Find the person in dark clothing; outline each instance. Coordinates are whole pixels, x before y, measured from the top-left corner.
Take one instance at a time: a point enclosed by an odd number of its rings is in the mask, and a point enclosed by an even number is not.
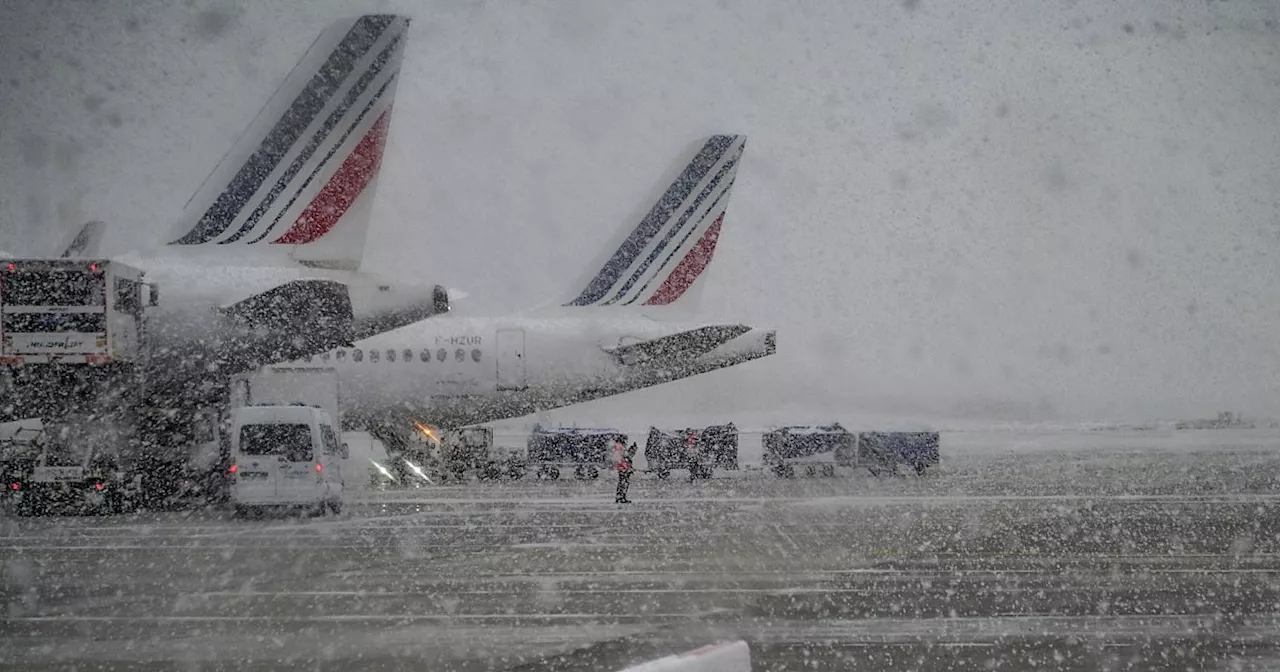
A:
[[[637,448],[634,442],[630,448],[625,448],[620,441],[615,447],[616,459],[616,467],[618,474],[618,481],[615,499],[615,503],[631,503],[627,496],[629,485],[633,470],[632,460]]]
[[[686,442],[686,459],[688,464],[689,474],[689,482],[694,482],[700,476],[702,467],[701,462],[701,449],[698,443],[699,436],[697,430],[686,430],[688,434]]]

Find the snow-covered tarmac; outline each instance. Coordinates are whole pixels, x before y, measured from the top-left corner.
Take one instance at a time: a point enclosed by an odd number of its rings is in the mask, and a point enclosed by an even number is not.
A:
[[[809,669],[1269,669],[1280,656],[1280,432],[1223,430],[1191,432],[1019,432],[943,434],[941,467],[927,477],[878,480],[862,473],[835,479],[777,480],[756,472],[699,483],[641,477],[633,484],[629,508],[612,504],[612,480],[447,486],[369,496],[338,518],[235,521],[221,511],[98,518],[1,519],[0,666],[6,669],[606,670],[720,639],[746,639],[758,670]]]

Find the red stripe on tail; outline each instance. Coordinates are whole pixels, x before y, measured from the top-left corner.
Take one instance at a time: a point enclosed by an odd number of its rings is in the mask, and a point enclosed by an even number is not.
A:
[[[319,192],[287,232],[275,240],[272,244],[308,244],[328,233],[347,211],[356,198],[360,195],[379,169],[383,153],[390,110],[386,110],[379,118],[328,182]]]
[[[643,305],[668,305],[681,297],[708,266],[714,253],[724,215],[723,211],[708,229],[697,243],[686,255],[652,296]]]

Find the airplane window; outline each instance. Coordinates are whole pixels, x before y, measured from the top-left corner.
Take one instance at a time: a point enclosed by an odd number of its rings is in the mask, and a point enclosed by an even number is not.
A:
[[[396,351],[393,349],[386,349],[386,355],[387,361],[392,362],[396,361]]]
[[[420,360],[423,362],[429,362],[431,359],[431,354],[429,350],[424,349],[420,353]]]
[[[439,349],[436,354],[436,359],[441,362],[445,361],[447,357],[447,352],[443,349]]]
[[[371,349],[369,352],[369,358],[371,363],[375,363],[379,361],[380,356],[378,350]]]
[[[465,359],[466,352],[460,348],[455,351],[455,358],[457,362],[463,362]]]
[[[481,358],[481,354],[482,354],[480,349],[473,349],[471,352],[471,356],[474,362],[480,362]]]
[[[407,363],[411,362],[413,358],[413,352],[409,349],[405,349],[403,352],[403,360]]]
[[[338,361],[345,361],[346,351],[344,350],[338,350],[335,354],[335,359]]]
[[[363,350],[359,349],[355,349],[352,354],[353,361],[357,362],[361,362],[363,359]]]

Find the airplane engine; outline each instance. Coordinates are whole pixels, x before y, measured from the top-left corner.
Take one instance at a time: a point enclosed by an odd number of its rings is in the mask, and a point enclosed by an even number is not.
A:
[[[447,289],[440,285],[400,284],[366,284],[353,282],[348,285],[353,313],[353,339],[362,339],[411,324],[433,316],[449,312],[451,307]]]

